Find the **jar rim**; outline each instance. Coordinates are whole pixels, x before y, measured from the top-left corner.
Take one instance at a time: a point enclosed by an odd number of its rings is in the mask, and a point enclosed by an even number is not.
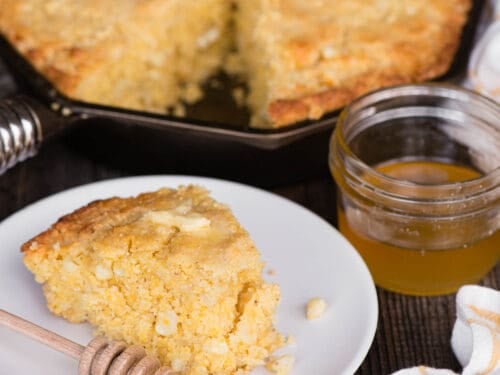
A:
[[[378,194],[400,200],[413,201],[419,201],[448,202],[469,200],[485,193],[500,189],[500,164],[476,178],[458,182],[448,182],[431,185],[397,178],[389,176],[373,168],[366,163],[352,150],[347,141],[344,128],[348,120],[348,116],[361,110],[372,104],[388,99],[404,96],[428,95],[454,99],[473,100],[492,112],[497,119],[498,140],[500,137],[500,104],[476,92],[450,84],[432,83],[424,83],[420,84],[409,84],[394,86],[373,91],[358,98],[345,108],[340,115],[330,144],[330,164],[335,163],[334,159],[339,156],[334,153],[343,152],[345,171],[352,180],[356,180],[366,188],[373,190]],[[396,193],[403,191],[408,192],[412,191],[416,194],[406,194]],[[349,168],[356,170],[354,174],[349,172]],[[381,189],[382,185],[386,189]]]

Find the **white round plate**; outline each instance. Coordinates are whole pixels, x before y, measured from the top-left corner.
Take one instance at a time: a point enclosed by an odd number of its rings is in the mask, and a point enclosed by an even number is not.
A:
[[[269,281],[278,283],[281,288],[281,302],[277,316],[277,327],[283,334],[295,337],[295,344],[282,350],[295,356],[296,361],[292,374],[312,374],[316,375],[351,374],[359,367],[373,341],[378,315],[378,306],[375,288],[368,270],[355,250],[334,227],[304,208],[288,200],[255,188],[231,182],[205,178],[182,176],[150,176],[118,179],[95,183],[71,189],[44,199],[25,208],[0,223],[0,307],[84,345],[91,339],[92,329],[88,324],[72,324],[51,314],[47,309],[40,285],[35,282],[30,272],[25,269],[19,249],[23,243],[47,228],[61,216],[93,200],[117,196],[129,196],[159,188],[190,184],[201,184],[210,190],[214,198],[229,205],[255,242],[267,266],[263,276]],[[0,326],[0,363],[4,374],[77,374],[77,364],[75,360]],[[326,300],[328,308],[320,320],[308,321],[305,317],[305,305],[309,299],[317,296]],[[251,375],[269,374],[265,369],[257,368]]]

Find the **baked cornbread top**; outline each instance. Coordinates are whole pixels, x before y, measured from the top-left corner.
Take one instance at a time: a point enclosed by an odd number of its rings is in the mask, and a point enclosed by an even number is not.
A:
[[[49,251],[75,245],[83,247],[90,246],[100,257],[112,259],[127,253],[138,253],[142,252],[155,253],[162,257],[168,257],[169,263],[175,263],[187,267],[195,265],[215,273],[224,273],[227,268],[237,272],[249,269],[259,273],[263,265],[254,246],[247,233],[239,224],[226,206],[211,199],[205,189],[188,185],[177,190],[165,189],[131,198],[114,198],[93,202],[62,218],[45,232],[23,245],[22,250],[31,257],[42,256]]]
[[[0,29],[23,54],[64,93],[74,98],[97,103],[158,112],[164,112],[183,101],[192,102],[202,97],[199,85],[223,65],[231,43],[235,41],[238,69],[249,83],[248,104],[253,113],[251,124],[258,127],[278,127],[307,119],[317,119],[327,112],[341,107],[360,95],[375,89],[395,84],[424,81],[441,75],[448,69],[459,44],[461,32],[473,0],[310,0],[126,0],[118,2],[111,0],[70,1],[66,0],[3,0],[0,4]],[[235,28],[227,26],[234,21]]]
[[[393,84],[426,80],[443,74],[448,68],[459,44],[461,32],[471,5],[471,0],[438,0],[432,1],[410,0],[362,0],[334,1],[316,0],[312,1],[294,0],[242,0],[244,11],[239,15],[240,29],[247,35],[240,35],[240,52],[246,54],[245,50],[255,48],[249,53],[258,53],[262,62],[251,62],[249,77],[251,83],[254,75],[266,75],[266,92],[255,94],[256,107],[264,105],[266,110],[255,124],[267,120],[277,126],[284,125],[306,118],[317,118],[327,111],[340,107],[359,95],[373,89]],[[246,21],[245,16],[253,17],[252,21]],[[252,61],[248,57],[243,60]]]
[[[63,217],[48,229],[23,245],[24,263],[43,287],[48,307],[53,313],[74,322],[89,321],[95,328],[97,333],[131,344],[142,345],[148,353],[158,357],[162,363],[183,374],[190,375],[223,374],[245,374],[265,360],[275,350],[284,344],[284,339],[273,326],[274,316],[280,297],[279,285],[265,283],[262,277],[263,263],[257,250],[245,230],[237,221],[228,207],[212,199],[204,188],[193,186],[184,186],[177,189],[164,189],[128,198],[112,198],[94,202]]]
[[[268,5],[268,12],[262,16],[262,29],[266,23],[279,28],[281,33],[272,35],[282,55],[281,59],[289,61],[291,67],[300,69],[330,63],[332,59],[337,59],[337,63],[353,61],[363,58],[367,62],[391,59],[382,52],[399,53],[400,60],[393,61],[394,67],[407,64],[406,58],[412,55],[418,47],[434,51],[441,45],[452,47],[458,43],[452,31],[458,32],[454,26],[463,24],[471,2],[467,0],[437,0],[432,3],[412,0],[376,0],[326,1],[322,0],[310,1],[297,0],[265,1]],[[438,61],[445,57],[433,55],[429,56],[421,55],[417,57],[421,66]],[[338,70],[335,74],[341,74],[343,70]],[[435,35],[438,39],[430,39]],[[441,51],[446,54],[446,50]]]
[[[128,0],[118,2],[110,0],[87,0],[84,5],[79,1],[64,1],[52,0],[47,1],[25,0],[21,1],[0,1],[0,29],[4,32],[38,69],[45,73],[49,79],[55,81],[64,93],[77,95],[82,76],[91,81],[91,75],[97,69],[111,69],[130,48],[139,52],[151,46],[158,46],[165,41],[165,30],[157,30],[149,28],[147,33],[144,32],[146,25],[156,23],[158,18],[163,16],[162,8],[170,6],[171,1],[151,0],[142,1]],[[163,54],[159,52],[157,56],[143,57],[153,62],[163,63]],[[135,38],[140,35],[144,38]]]
[[[121,0],[92,0],[84,1],[62,0],[2,0],[0,4],[0,30],[27,60],[63,93],[73,98],[95,103],[164,113],[182,99],[188,102],[200,97],[198,84],[212,72],[217,65],[227,42],[222,36],[228,23],[229,4],[222,0]]]

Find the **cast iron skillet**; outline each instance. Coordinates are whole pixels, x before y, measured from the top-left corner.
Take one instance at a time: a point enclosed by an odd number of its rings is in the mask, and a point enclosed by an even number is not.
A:
[[[154,161],[167,161],[164,171],[215,175],[260,184],[259,179],[271,185],[284,181],[294,180],[325,168],[329,137],[339,112],[330,113],[317,121],[306,121],[286,128],[265,130],[247,127],[248,113],[236,106],[229,93],[233,82],[222,76],[223,88],[218,90],[207,87],[208,92],[202,102],[189,108],[186,119],[87,103],[71,99],[59,92],[20,55],[5,38],[0,36],[0,54],[25,95],[3,100],[0,104],[0,174],[21,161],[36,154],[41,144],[52,138],[80,125],[90,131],[76,132],[79,138],[91,143],[92,147],[82,146],[88,151],[100,147],[111,150],[110,160],[125,160],[131,157],[132,162],[144,166],[144,162],[150,164]],[[435,81],[453,82],[463,77],[484,1],[475,1],[462,35],[460,47],[448,72]]]

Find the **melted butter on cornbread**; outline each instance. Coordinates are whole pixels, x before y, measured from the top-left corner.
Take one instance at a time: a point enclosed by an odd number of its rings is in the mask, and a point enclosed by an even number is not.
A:
[[[265,283],[261,277],[263,264],[253,243],[227,207],[211,199],[205,189],[188,185],[175,190],[165,189],[128,199],[116,198],[95,202],[62,218],[47,231],[37,236],[23,246],[25,264],[35,275],[37,281],[42,283],[49,310],[73,322],[89,321],[98,332],[110,337],[141,345],[175,370],[187,374],[243,374],[260,364],[277,348],[284,344],[284,338],[273,328],[273,319],[280,295],[279,286]]]
[[[183,213],[168,211],[155,211],[149,212],[145,215],[146,219],[156,224],[177,227],[181,231],[202,234],[204,229],[208,228],[211,221],[201,215],[196,213],[187,214]]]

